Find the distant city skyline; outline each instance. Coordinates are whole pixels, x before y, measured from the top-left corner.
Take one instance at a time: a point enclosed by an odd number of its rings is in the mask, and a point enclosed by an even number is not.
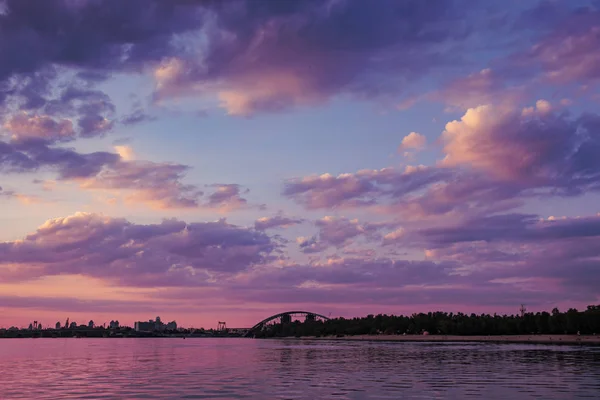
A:
[[[0,6],[0,120],[0,326],[61,323],[66,320],[101,323],[117,320],[129,324],[163,315],[186,327],[247,326],[276,313],[297,309],[346,318],[371,314],[408,314],[433,311],[517,314],[522,302],[530,312],[600,304],[600,156],[600,2],[593,0],[554,1],[382,0],[250,1],[197,2],[179,1],[38,1],[4,0]]]

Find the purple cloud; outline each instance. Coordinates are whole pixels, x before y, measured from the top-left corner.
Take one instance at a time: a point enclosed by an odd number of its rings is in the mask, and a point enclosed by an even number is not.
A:
[[[338,217],[326,216],[316,221],[315,224],[319,229],[319,239],[331,245],[338,246],[342,246],[348,242],[351,239],[363,234],[365,230],[359,223],[357,219],[352,220],[342,217]]]
[[[225,210],[233,210],[246,207],[247,205],[247,200],[241,196],[242,192],[240,185],[236,184],[213,184],[209,187],[214,187],[215,191],[209,195],[206,204],[207,207],[212,208],[219,208]],[[248,193],[250,191],[245,189],[244,193]]]
[[[599,188],[600,178],[600,163],[592,155],[600,151],[600,117],[594,114],[585,114],[576,118],[570,118],[567,114],[554,112],[549,102],[541,100],[533,107],[521,110],[487,105],[468,110],[460,120],[447,123],[443,136],[445,157],[443,163],[448,166],[465,165],[484,171],[501,180],[518,182],[530,188],[549,188],[568,193],[579,193],[586,190]]]
[[[585,84],[600,80],[600,28],[597,23],[600,16],[600,8],[597,3],[578,7],[572,10],[565,10],[565,4],[547,2],[546,7],[538,7],[524,17],[525,23],[530,23],[535,20],[550,23],[550,28],[545,29],[549,32],[529,50],[515,55],[511,59],[518,67],[541,68],[546,79],[554,83],[568,83],[579,82]]]
[[[158,209],[189,208],[201,207],[219,209],[233,210],[247,206],[247,200],[242,197],[240,185],[230,184],[208,185],[217,189],[207,197],[205,202],[200,201],[204,194],[196,185],[184,183],[185,174],[191,167],[174,163],[158,163],[149,161],[124,159],[120,154],[105,152],[79,153],[74,150],[61,147],[50,146],[47,142],[40,140],[28,140],[21,142],[6,143],[0,141],[0,171],[11,173],[30,173],[42,170],[48,170],[56,172],[58,180],[77,182],[81,188],[87,190],[99,190],[117,194],[129,203],[142,203]]]
[[[71,120],[66,119],[57,120],[49,116],[43,115],[29,115],[26,113],[19,113],[11,116],[5,123],[3,127],[11,135],[13,139],[20,140],[29,138],[33,138],[61,140],[70,140],[75,134]]]
[[[175,52],[177,48],[172,42],[173,35],[199,28],[202,16],[198,8],[180,1],[170,2],[153,1],[149,2],[136,0],[124,3],[116,0],[83,2],[75,2],[64,0],[51,0],[40,4],[31,1],[7,0],[2,20],[3,33],[0,43],[1,53],[14,55],[0,67],[0,80],[17,73],[28,73],[54,65],[83,68],[93,71],[134,69],[149,61],[158,60]],[[90,78],[89,72],[85,77]]]
[[[196,186],[184,184],[181,181],[189,167],[181,164],[159,163],[147,161],[127,161],[121,160],[100,171],[95,175],[79,181],[81,187],[85,189],[120,190],[131,192],[125,198],[126,202],[137,203],[145,203],[157,208],[187,208],[199,206],[198,199],[202,194]]]
[[[160,305],[152,303],[146,300],[114,300],[102,299],[84,300],[66,297],[36,297],[30,296],[26,297],[20,296],[8,296],[2,295],[0,300],[6,308],[31,309],[59,312],[69,312],[84,313],[88,314],[92,312],[121,313],[126,313],[134,309],[138,312],[150,312],[155,313],[160,311]],[[79,322],[84,323],[84,321]]]
[[[257,111],[280,110],[296,105],[324,101],[340,92],[362,97],[381,96],[398,90],[433,67],[454,62],[453,43],[466,41],[478,19],[465,23],[463,1],[438,1],[425,7],[420,1],[412,0],[402,2],[384,1],[376,8],[353,2],[312,1],[307,3],[282,5],[267,1],[250,4],[234,0],[222,3],[197,3],[185,1],[130,1],[125,4],[116,0],[75,3],[65,0],[51,0],[41,6],[27,1],[8,0],[1,20],[3,35],[0,41],[0,52],[13,55],[0,68],[0,81],[38,79],[34,89],[13,88],[4,92],[2,97],[25,96],[28,107],[37,108],[47,102],[48,86],[57,76],[57,69],[73,69],[77,77],[93,85],[116,72],[137,72],[154,67],[157,80],[157,98],[199,91],[198,86],[213,86],[230,114],[248,114]],[[80,124],[87,136],[107,129],[99,129],[99,120],[87,114]],[[207,38],[201,43],[193,41],[191,31]],[[382,74],[388,77],[388,83],[381,82]]]
[[[95,214],[78,213],[68,217],[49,220],[21,241],[0,243],[0,263],[20,266],[13,274],[7,270],[3,271],[6,279],[11,280],[62,274],[81,274],[110,280],[133,286],[190,286],[207,285],[231,274],[242,271],[256,264],[264,263],[275,248],[275,244],[263,233],[231,225],[222,220],[217,222],[188,224],[177,220],[166,220],[156,225],[137,225],[122,219],[115,219]]]
[[[536,107],[520,108],[487,105],[468,110],[461,119],[447,123],[441,139],[445,156],[436,166],[407,167],[404,171],[394,168],[378,170],[364,170],[351,174],[310,176],[290,180],[284,183],[283,195],[297,202],[309,210],[366,207],[411,218],[468,213],[472,215],[506,211],[521,206],[526,199],[547,194],[570,196],[600,189],[600,164],[595,156],[600,150],[600,117],[589,113],[575,117],[556,109],[548,101],[537,101]]]
[[[69,179],[89,177],[98,174],[104,166],[112,164],[118,161],[119,155],[105,152],[97,152],[85,154],[81,154],[73,150],[59,147],[50,147],[45,140],[27,140],[22,142],[12,143],[0,142],[0,171],[11,172],[34,172],[44,167],[52,168],[56,170],[60,179]]]
[[[302,223],[305,219],[297,218],[287,217],[281,214],[278,214],[272,217],[263,217],[256,220],[254,224],[255,229],[262,231],[269,229],[281,228],[285,228]]]
[[[582,218],[556,219],[542,220],[534,215],[518,214],[506,214],[502,215],[485,216],[469,219],[454,227],[430,228],[420,232],[427,238],[430,244],[436,244],[440,245],[479,241],[492,242],[502,241],[515,243],[532,242],[578,238],[593,237],[600,236],[600,216]]]
[[[461,266],[462,274],[490,282],[513,283],[536,286],[541,290],[546,285],[551,284],[562,289],[575,288],[589,295],[598,295],[597,287],[600,282],[600,216],[581,218],[566,218],[541,220],[533,215],[509,214],[470,219],[453,226],[425,229],[414,232],[415,246],[429,248],[426,252],[428,258],[434,261],[455,263]]]
[[[246,2],[235,3],[237,7],[218,6],[209,11],[215,19],[215,29],[208,32],[207,47],[193,57],[174,58],[157,70],[158,86],[157,97],[165,97],[197,92],[196,87],[212,82],[223,82],[217,89],[224,106],[231,115],[248,115],[258,111],[278,111],[292,106],[323,101],[338,93],[346,93],[361,97],[379,96],[400,90],[413,78],[418,77],[434,66],[446,64],[456,56],[452,52],[452,41],[464,41],[470,34],[469,26],[457,23],[464,10],[458,2],[436,2],[427,6],[418,1],[383,1],[376,9],[361,3],[317,1],[283,6],[267,2],[257,2],[250,7]],[[379,79],[383,74],[387,77],[385,86]]]
[[[293,199],[308,209],[321,209],[354,207],[376,205],[382,197],[406,195],[412,192],[422,189],[451,175],[451,171],[444,169],[419,166],[421,167],[408,167],[403,171],[391,168],[379,170],[363,170],[353,174],[348,173],[339,175],[337,177],[327,174],[290,180],[285,183],[283,195]]]
[[[4,126],[7,132],[11,134],[13,139],[42,138],[50,142],[65,142],[80,137],[102,136],[113,128],[116,109],[109,96],[102,91],[90,88],[95,84],[68,77],[68,79],[56,73],[48,74],[36,74],[32,76],[17,77],[10,79],[8,94],[3,109],[5,117]]]
[[[126,115],[121,118],[120,122],[124,125],[133,125],[154,120],[155,118],[144,111],[140,108],[137,108],[130,113]]]
[[[359,223],[358,219],[349,219],[345,217],[326,216],[315,221],[315,225],[319,230],[318,234],[310,238],[302,237],[297,238],[296,242],[299,244],[301,251],[308,254],[321,252],[326,250],[331,247],[339,249],[344,249],[360,238],[369,242],[379,242],[387,236],[388,240],[394,236],[394,232],[400,232],[397,228],[401,225],[397,222],[369,223]],[[390,231],[384,235],[380,233],[383,230]]]
[[[493,208],[512,208],[516,205],[512,198],[522,190],[518,185],[507,184],[501,185],[480,174],[453,168],[437,167],[411,166],[402,170],[391,168],[380,170],[365,170],[352,174],[343,174],[336,177],[326,174],[319,176],[313,176],[287,181],[284,185],[283,195],[294,200],[308,209],[325,209],[371,207],[386,213],[396,214],[400,213],[413,218],[434,215],[446,214],[466,209],[483,211]]]

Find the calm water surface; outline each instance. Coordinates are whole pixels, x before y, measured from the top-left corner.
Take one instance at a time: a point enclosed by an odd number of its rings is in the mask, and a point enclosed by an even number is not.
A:
[[[600,399],[600,348],[541,345],[332,342],[299,340],[209,339],[174,339],[9,339],[0,341],[0,399],[311,399],[511,399]]]

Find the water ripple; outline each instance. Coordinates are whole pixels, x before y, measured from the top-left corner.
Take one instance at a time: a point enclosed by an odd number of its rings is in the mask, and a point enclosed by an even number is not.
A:
[[[0,399],[276,399],[303,400],[326,399],[360,400],[365,399],[463,399],[474,398],[519,400],[524,399],[600,399],[600,348],[591,347],[518,344],[458,344],[334,342],[295,340],[207,339],[177,339],[16,339],[0,341]]]

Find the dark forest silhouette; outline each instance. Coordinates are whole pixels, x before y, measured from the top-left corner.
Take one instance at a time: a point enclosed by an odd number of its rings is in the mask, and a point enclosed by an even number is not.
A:
[[[507,315],[471,314],[438,312],[420,313],[409,316],[380,315],[349,319],[341,318],[332,319],[325,321],[296,321],[285,324],[274,324],[261,331],[256,333],[256,337],[318,336],[343,335],[403,334],[422,334],[426,332],[431,334],[454,335],[514,335],[547,334],[591,334],[600,333],[600,305],[589,305],[585,311],[570,309],[565,312],[561,312],[556,308],[549,312],[525,313],[521,315]]]

